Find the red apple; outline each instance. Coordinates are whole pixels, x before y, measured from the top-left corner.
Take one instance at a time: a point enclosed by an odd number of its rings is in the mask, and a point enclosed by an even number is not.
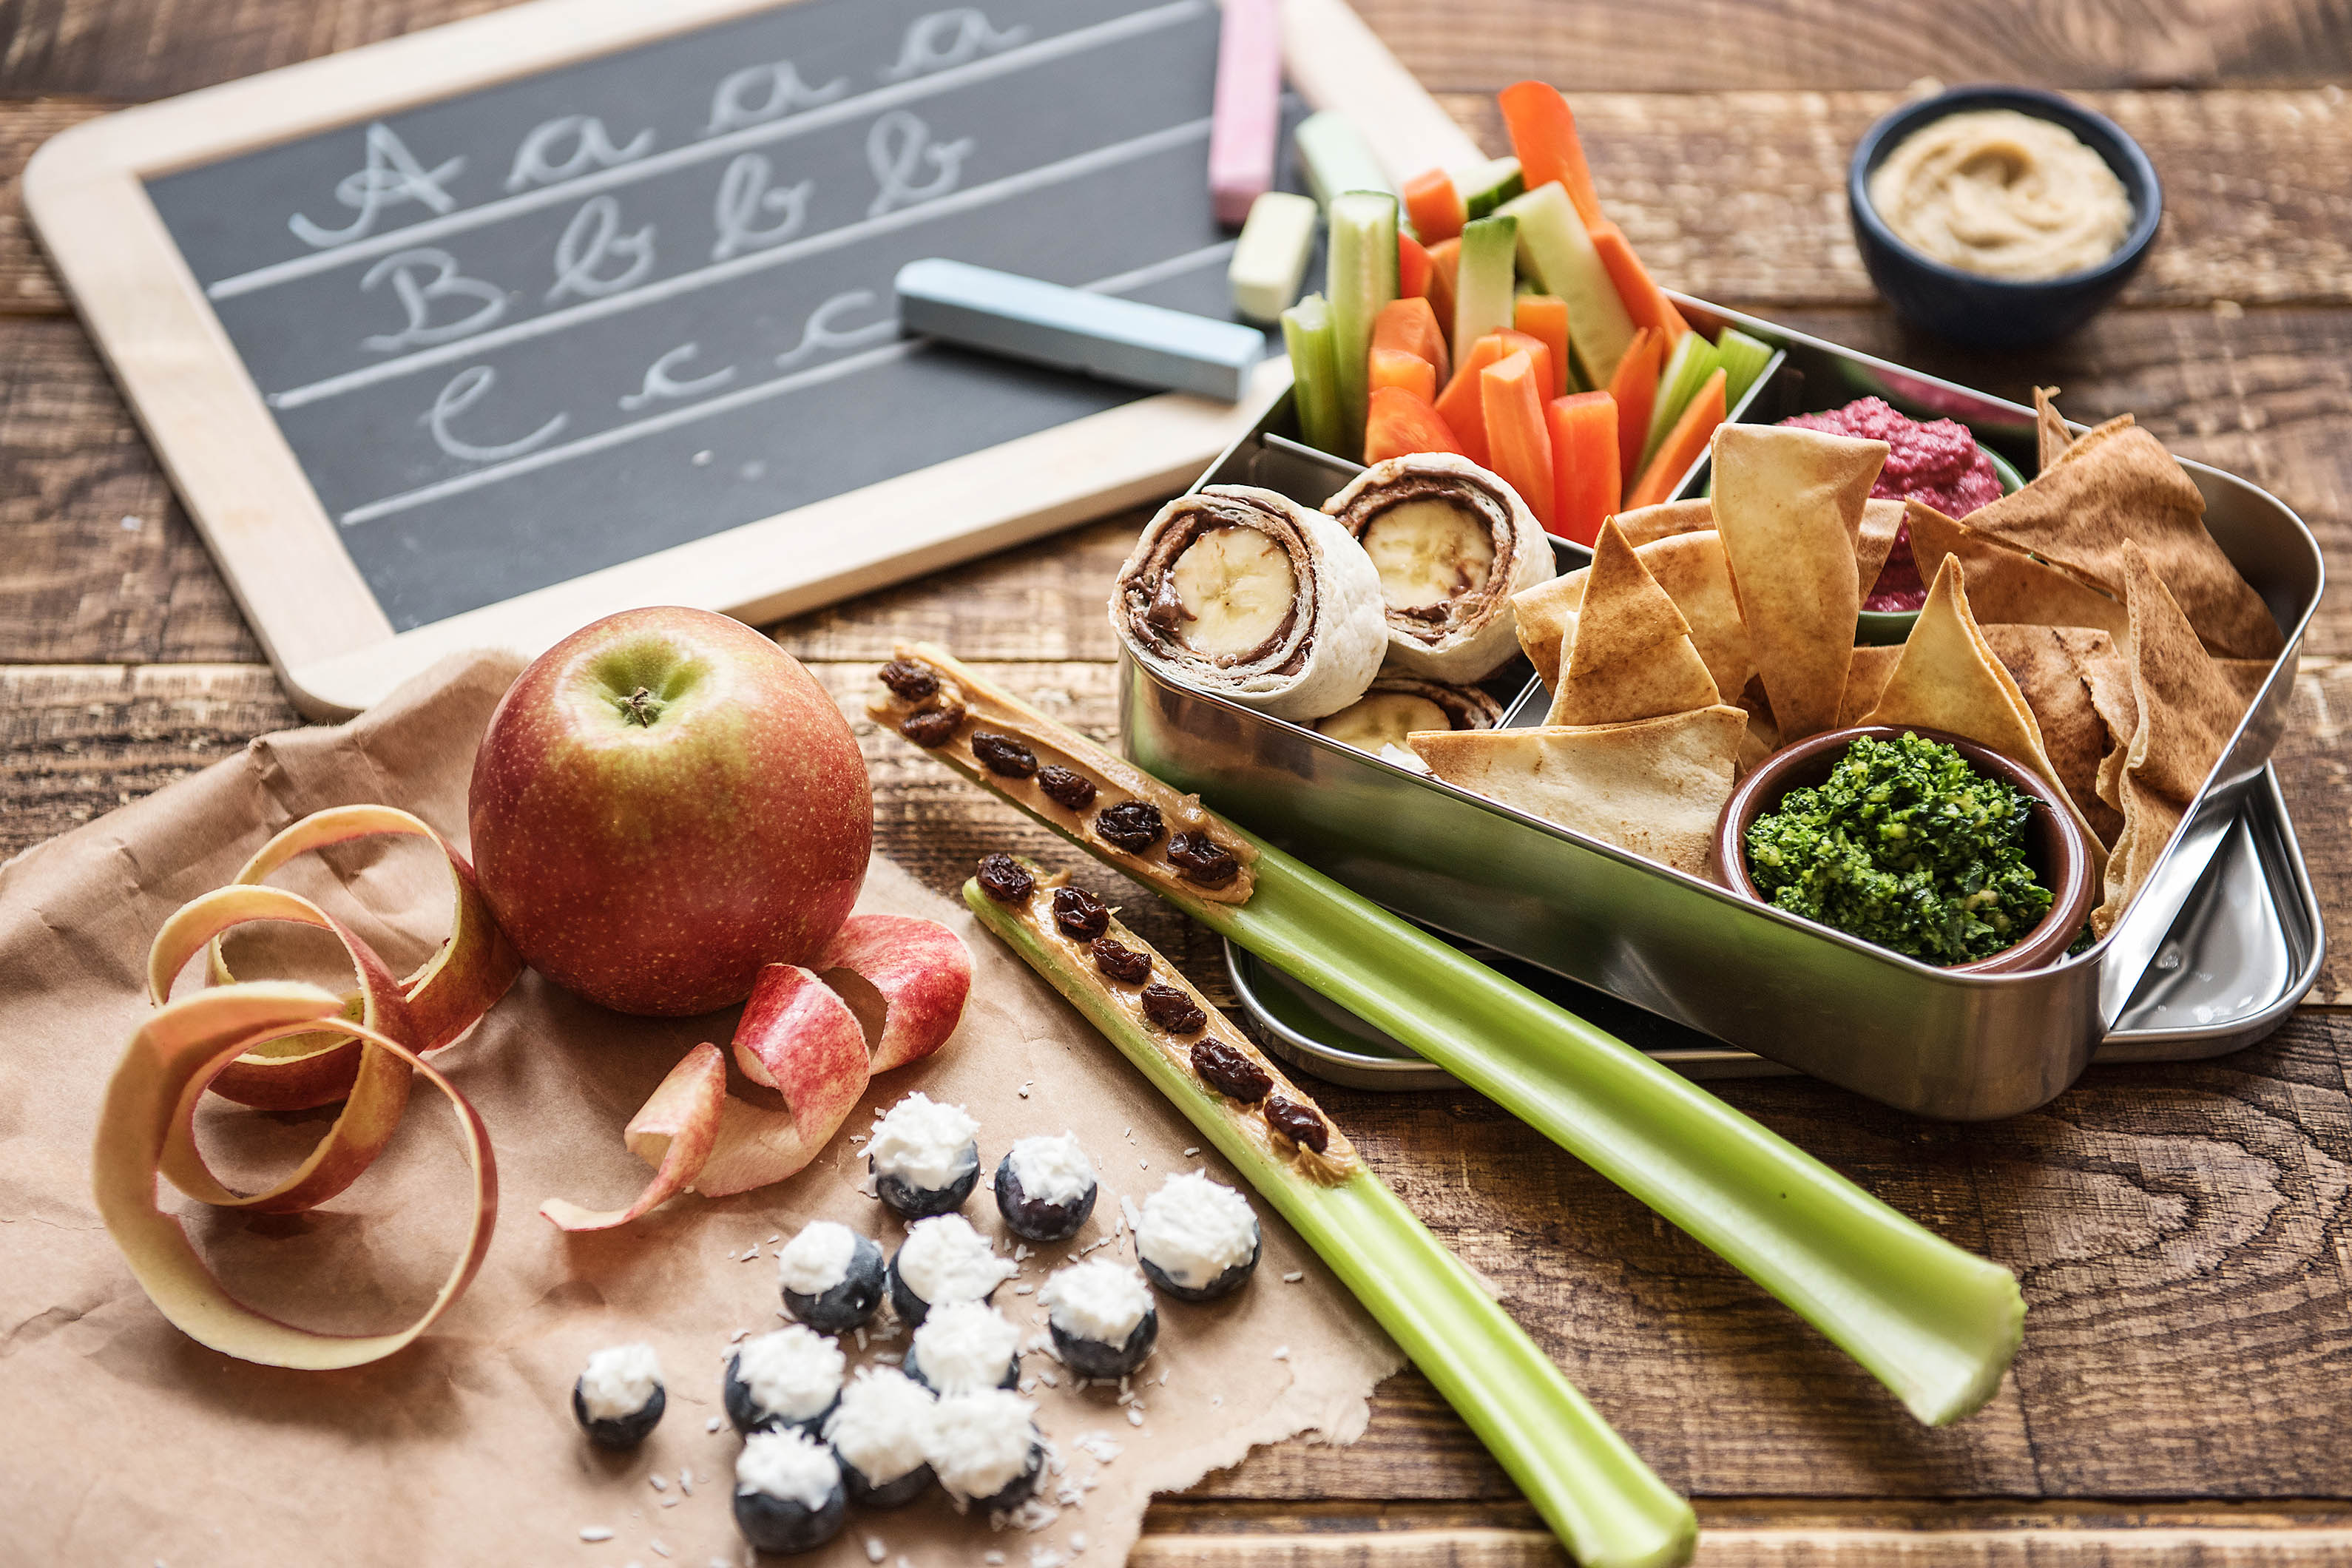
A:
[[[724,616],[678,606],[620,613],[577,631],[530,665],[502,699],[480,743],[471,781],[469,816],[477,879],[499,921],[528,963],[559,984],[615,1011],[664,1016],[699,1014],[745,1000],[764,964],[808,964],[847,918],[866,873],[872,838],[871,786],[845,717],[801,664],[758,633]]]

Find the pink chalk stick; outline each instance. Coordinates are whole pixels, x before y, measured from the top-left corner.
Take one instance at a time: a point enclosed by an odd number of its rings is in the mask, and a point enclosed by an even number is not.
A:
[[[1226,227],[1242,226],[1255,199],[1273,187],[1277,152],[1282,66],[1277,0],[1223,0],[1208,167],[1214,216]]]

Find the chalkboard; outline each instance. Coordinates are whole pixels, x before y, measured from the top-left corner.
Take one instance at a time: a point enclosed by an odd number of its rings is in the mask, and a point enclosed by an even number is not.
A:
[[[297,698],[314,709],[348,709],[431,654],[481,641],[540,647],[593,613],[663,597],[775,613],[929,567],[1181,484],[1255,412],[1130,390],[901,339],[889,282],[905,261],[940,255],[1223,318],[1231,237],[1213,222],[1204,173],[1219,26],[1214,0],[548,0],[81,126],[44,149],[26,175],[27,201],[84,312]],[[1339,0],[1301,0],[1313,36],[1387,59]]]

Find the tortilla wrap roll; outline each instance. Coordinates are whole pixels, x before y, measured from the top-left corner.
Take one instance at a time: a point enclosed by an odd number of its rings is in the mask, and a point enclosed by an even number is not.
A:
[[[1404,747],[1407,736],[1415,731],[1488,730],[1503,718],[1504,705],[1478,687],[1450,685],[1396,675],[1382,675],[1355,704],[1315,722],[1314,729],[1328,737],[1375,755]]]
[[[1463,457],[1434,453],[1400,456],[1372,465],[1324,503],[1324,510],[1360,543],[1381,578],[1391,672],[1455,685],[1481,680],[1509,659],[1516,648],[1512,595],[1553,577],[1557,565],[1549,539],[1525,502],[1505,480]]]
[[[1720,692],[1693,639],[1690,627],[1673,599],[1649,572],[1612,520],[1602,523],[1574,632],[1566,647],[1546,724],[1570,726],[1627,722],[1713,706],[1720,700]]]
[[[1116,579],[1108,607],[1113,628],[1142,666],[1176,683],[1295,722],[1318,719],[1354,703],[1378,673],[1389,644],[1379,574],[1361,548],[1337,522],[1272,490],[1243,486],[1214,486],[1171,500],[1148,524]]]

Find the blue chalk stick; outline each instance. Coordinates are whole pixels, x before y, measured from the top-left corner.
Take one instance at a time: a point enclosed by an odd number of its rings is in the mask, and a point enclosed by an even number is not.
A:
[[[1255,329],[942,258],[908,263],[896,276],[900,321],[906,331],[1128,384],[1190,392],[1236,403],[1245,395],[1252,369],[1265,354],[1265,340]]]

